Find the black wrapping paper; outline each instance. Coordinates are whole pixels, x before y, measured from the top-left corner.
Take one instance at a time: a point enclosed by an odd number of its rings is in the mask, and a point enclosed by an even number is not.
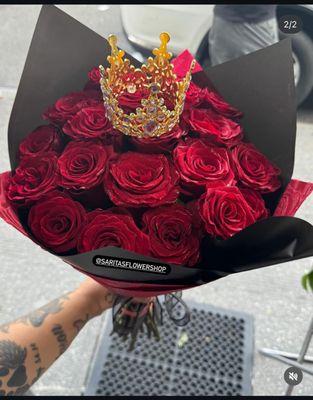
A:
[[[290,39],[254,53],[195,74],[193,80],[201,86],[213,86],[228,101],[244,113],[243,124],[246,138],[251,142],[272,161],[281,168],[283,183],[281,190],[267,198],[270,209],[274,210],[282,193],[291,179],[293,169],[296,131],[296,113],[295,94]],[[176,285],[189,286],[198,285],[237,272],[306,257],[313,255],[313,226],[298,218],[286,217],[270,217],[251,226],[229,239],[222,241],[205,240],[202,249],[204,258],[196,268],[168,265],[168,273],[164,274],[98,266],[94,262],[94,256],[102,256],[139,261],[143,263],[155,262],[164,265],[161,261],[121,249],[112,247],[104,248],[82,254],[59,257],[68,263],[89,274],[117,281],[156,284],[172,287]],[[41,116],[44,109],[55,102],[58,98],[72,91],[80,90],[85,84],[88,71],[95,66],[106,63],[106,58],[110,52],[108,41],[53,6],[43,6],[38,20],[21,79],[9,123],[8,134],[9,152],[12,169],[17,166],[17,150],[20,142],[29,132],[43,122]],[[139,63],[130,56],[126,55],[134,64]]]

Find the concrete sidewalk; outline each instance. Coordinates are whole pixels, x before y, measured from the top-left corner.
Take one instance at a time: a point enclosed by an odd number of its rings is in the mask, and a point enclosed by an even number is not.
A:
[[[292,352],[298,352],[311,317],[313,308],[312,295],[305,292],[300,285],[301,276],[312,267],[312,258],[260,269],[231,276],[201,287],[184,292],[184,298],[252,314],[255,319],[255,357],[253,373],[254,395],[283,395],[286,386],[283,376],[286,366],[258,354],[257,349],[261,347],[269,347]],[[50,254],[44,251],[0,219],[1,255],[0,280],[1,284],[0,299],[0,324],[19,316],[47,302],[65,292],[72,289],[82,280],[83,276]],[[1,56],[0,86],[8,86],[0,91],[0,172],[9,169],[6,138],[8,121],[14,99],[15,91],[23,65],[34,26],[39,10],[39,6],[0,6],[0,52]],[[84,328],[71,346],[31,389],[35,395],[79,395],[83,391],[85,378],[96,341],[101,330],[102,319],[98,317],[92,321]],[[299,114],[295,172],[293,177],[313,181],[312,161],[313,147],[313,135],[312,114],[307,111]],[[121,32],[117,7],[112,9],[112,14],[101,14],[96,6],[60,6],[65,10],[102,34],[112,31],[108,25],[104,27],[99,15],[115,15],[114,27]],[[303,382],[294,390],[294,395],[313,395],[313,377],[304,374]],[[313,195],[300,209],[297,216],[313,223]],[[313,343],[308,354],[313,355]],[[16,25],[20,26],[20,30],[15,30]]]

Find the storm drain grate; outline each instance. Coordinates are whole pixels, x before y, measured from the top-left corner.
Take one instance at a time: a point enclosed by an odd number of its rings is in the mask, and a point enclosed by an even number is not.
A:
[[[145,335],[139,334],[135,349],[128,353],[128,343],[120,340],[116,335],[109,336],[112,327],[109,318],[99,342],[100,343],[92,361],[89,377],[84,395],[100,395],[104,396],[121,395],[129,396],[192,395],[196,396],[203,395],[248,395],[252,394],[251,380],[253,356],[253,318],[246,314],[213,307],[188,303],[192,311],[190,323],[184,327],[177,327],[168,318],[165,311],[164,316],[164,325],[160,327],[161,341],[148,340]]]

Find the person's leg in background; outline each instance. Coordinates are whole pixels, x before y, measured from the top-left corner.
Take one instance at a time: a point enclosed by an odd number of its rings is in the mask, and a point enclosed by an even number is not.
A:
[[[215,15],[213,21],[212,27],[209,33],[209,52],[211,63],[213,66],[230,60],[252,52],[276,43],[279,39],[278,34],[278,26],[276,17],[257,22],[243,21],[245,22],[234,22]]]

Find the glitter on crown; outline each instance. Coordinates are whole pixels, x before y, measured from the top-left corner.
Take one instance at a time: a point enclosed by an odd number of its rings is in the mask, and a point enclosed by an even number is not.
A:
[[[153,50],[154,58],[149,57],[146,63],[139,68],[135,68],[128,59],[124,58],[124,51],[117,48],[117,39],[116,35],[110,35],[108,39],[111,49],[111,55],[107,57],[110,66],[106,68],[99,66],[101,77],[100,81],[106,113],[114,128],[127,135],[139,137],[155,137],[160,136],[172,130],[178,122],[184,106],[185,94],[188,89],[191,79],[191,73],[196,61],[191,62],[190,68],[183,80],[178,80],[173,71],[173,66],[170,62],[172,54],[167,51],[167,47],[170,37],[168,33],[164,32],[160,34],[160,47]],[[148,96],[141,100],[141,106],[136,108],[136,112],[128,114],[119,106],[119,97],[125,93],[133,94],[139,91],[148,91]]]

